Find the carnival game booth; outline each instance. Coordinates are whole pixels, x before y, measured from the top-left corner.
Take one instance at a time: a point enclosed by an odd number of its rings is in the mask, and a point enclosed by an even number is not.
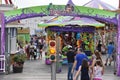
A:
[[[59,51],[63,53],[61,56],[62,62],[62,64],[67,64],[67,60],[65,55],[63,54],[66,53],[68,50],[68,46],[69,48],[68,44],[74,48],[77,47],[81,47],[88,56],[90,58],[95,49],[94,43],[95,39],[94,40],[94,35],[96,28],[100,28],[105,26],[105,25],[93,19],[84,17],[62,16],[55,16],[55,17],[47,21],[46,23],[38,24],[39,27],[47,26],[49,27],[46,27],[47,37],[47,42],[50,42],[48,41],[54,39],[55,41],[55,38],[59,36],[60,38],[60,42]],[[49,46],[47,51],[48,51],[46,55],[46,64],[50,64],[49,57],[50,53],[49,55]],[[55,35],[57,34],[58,36]]]
[[[114,23],[109,23],[105,21],[104,23],[104,21],[102,22],[106,25],[102,28],[98,28],[97,27],[96,32],[94,36],[96,38],[95,42],[97,45],[100,40],[101,42],[102,46],[103,44],[102,49],[106,47],[104,46],[107,46],[110,41],[114,42],[114,45],[117,46],[117,37],[116,39],[117,35],[117,25],[113,24]],[[108,4],[101,0],[90,0],[90,1],[83,5],[83,6],[91,8],[96,8],[102,10],[112,11],[115,12],[113,11],[117,12],[119,12],[115,10],[117,9],[115,8],[109,4]],[[105,53],[103,49],[102,54],[105,54],[106,52]]]
[[[39,6],[30,7],[21,9],[12,10],[2,13],[1,14],[1,55],[5,56],[5,47],[6,49],[5,42],[5,30],[6,24],[7,24],[14,21],[23,19],[36,17],[51,16],[73,16],[92,18],[96,20],[103,21],[101,22],[111,23],[117,26],[117,46],[116,51],[117,51],[116,55],[117,55],[116,63],[117,75],[120,76],[120,61],[119,63],[120,57],[120,42],[119,38],[120,40],[119,34],[120,36],[120,15],[114,12],[92,8],[87,7],[79,6],[74,5],[71,0],[69,0],[69,2],[65,5],[55,5],[51,3],[49,5]],[[6,67],[1,65],[2,64],[5,63],[0,61],[1,64],[0,64],[1,67]],[[92,28],[91,32],[93,30]],[[1,69],[0,71],[2,72]],[[46,22],[45,20],[44,22]],[[74,29],[73,31],[75,31]]]
[[[95,28],[91,27],[89,27],[85,26],[85,27],[74,26],[70,25],[72,26],[59,27],[61,26],[50,26],[46,29],[49,30],[48,37],[49,37],[48,42],[50,39],[54,39],[56,36],[53,35],[58,34],[59,34],[60,40],[61,38],[60,42],[61,40],[60,45],[60,49],[59,49],[62,54],[61,53],[62,59],[61,57],[62,61],[62,64],[67,64],[67,60],[65,55],[64,54],[65,52],[69,52],[68,51],[69,46],[67,44],[71,45],[72,47],[76,45],[80,46],[82,45],[82,41],[86,41],[83,43],[87,44],[84,46],[84,51],[88,51],[92,52],[91,51],[94,46],[93,44],[89,44],[89,43],[93,43],[93,37],[92,39],[94,32]],[[48,57],[49,55],[49,51],[47,55]],[[49,33],[53,33],[51,34],[49,36]],[[89,55],[90,56],[91,56],[90,52]],[[47,63],[45,64],[50,64],[48,63]],[[91,35],[91,39],[90,37]],[[47,58],[46,60],[48,60]]]

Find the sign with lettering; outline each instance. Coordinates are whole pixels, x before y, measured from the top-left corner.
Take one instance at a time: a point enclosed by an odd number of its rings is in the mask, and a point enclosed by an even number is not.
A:
[[[67,4],[64,8],[56,7],[54,5],[53,6],[51,2],[48,7],[49,14],[52,15],[60,15],[69,14],[73,13],[74,9],[75,8],[71,5],[69,4]]]

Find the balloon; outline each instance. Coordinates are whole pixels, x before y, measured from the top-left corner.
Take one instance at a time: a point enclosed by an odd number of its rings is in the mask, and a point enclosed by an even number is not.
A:
[[[80,39],[80,35],[82,34],[78,33],[77,32],[76,39],[79,40]]]

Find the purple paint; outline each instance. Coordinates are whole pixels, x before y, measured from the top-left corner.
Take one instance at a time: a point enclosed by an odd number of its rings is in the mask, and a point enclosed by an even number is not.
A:
[[[69,0],[67,4],[69,4],[73,6],[74,6],[74,2],[73,4],[72,0]]]
[[[5,20],[4,13],[1,13],[1,55],[4,55],[5,51]]]
[[[120,76],[120,15],[118,15],[118,34],[117,39],[118,37],[117,41],[118,43],[117,52],[117,64],[116,62],[117,66],[117,75]]]
[[[5,20],[4,13],[1,13],[1,54],[0,55],[5,55]],[[4,64],[5,61],[0,61],[0,68],[4,69],[3,68],[5,67]],[[0,72],[3,72],[3,70],[0,70]],[[2,57],[0,57],[0,58],[4,58]]]
[[[96,30],[95,29],[94,27],[88,27],[86,26],[82,27],[78,26],[76,27],[73,25],[69,25],[71,26],[66,27],[68,26],[63,27],[53,26],[45,28],[48,29],[52,31],[63,32],[67,32],[65,31],[70,32],[88,32],[92,33]]]
[[[91,18],[105,22],[112,23],[116,25],[118,24],[117,21],[117,17],[116,19],[117,15],[116,13],[116,16],[112,18],[104,16],[105,15],[98,15],[96,14],[95,16],[91,16],[88,14],[86,14],[78,12],[76,12],[72,13],[68,14],[70,13],[62,13],[61,16],[73,16],[84,17]],[[5,17],[5,23],[14,22],[12,21],[23,19],[35,17],[39,17],[42,16],[40,17],[45,16],[54,16],[55,14],[50,15],[52,14],[46,14],[43,12],[38,13],[32,12],[33,13],[25,12],[27,13],[24,12],[25,10],[24,8],[22,11],[22,14],[18,15],[11,16],[7,17]],[[88,13],[90,10],[92,9],[88,9]],[[92,8],[93,12],[94,12],[94,11]],[[26,11],[27,11],[28,10],[26,10]]]

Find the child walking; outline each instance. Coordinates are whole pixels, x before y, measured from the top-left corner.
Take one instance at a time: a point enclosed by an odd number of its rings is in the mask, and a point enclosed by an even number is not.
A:
[[[96,60],[96,66],[94,66],[93,71],[93,76],[94,74],[93,80],[103,80],[102,77],[102,76],[104,72],[104,68],[102,64],[101,60]]]
[[[80,72],[81,72],[81,79],[79,80],[90,80],[89,73],[89,65],[87,60],[85,59],[83,59],[82,64],[79,68],[79,69],[76,74],[73,80],[76,80]]]

